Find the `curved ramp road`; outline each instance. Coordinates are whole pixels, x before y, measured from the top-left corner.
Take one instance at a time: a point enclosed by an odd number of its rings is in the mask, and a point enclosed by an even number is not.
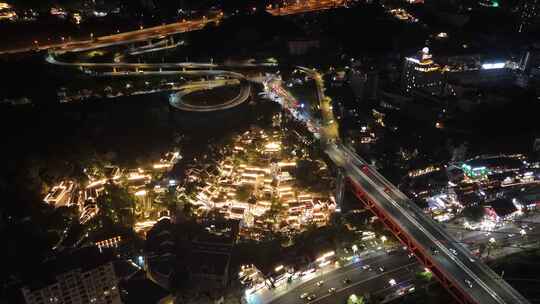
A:
[[[180,87],[178,93],[172,94],[169,100],[170,105],[180,110],[192,112],[209,112],[229,109],[237,106],[243,103],[249,98],[251,90],[251,86],[243,77],[240,79],[235,79],[211,81],[200,82],[187,84]],[[187,103],[182,100],[182,97],[191,93],[199,91],[211,90],[211,89],[223,86],[238,85],[238,83],[241,87],[239,94],[232,99],[221,104],[209,106],[210,105],[195,105]]]
[[[172,63],[97,63],[75,62],[65,62],[57,60],[51,52],[46,57],[46,61],[51,64],[63,66],[83,68],[99,68],[104,67],[113,69],[113,72],[93,72],[97,76],[127,76],[172,75],[174,74],[187,76],[208,77],[223,77],[228,79],[192,82],[176,88],[177,92],[169,97],[169,105],[180,110],[192,112],[209,112],[229,109],[237,106],[245,102],[249,98],[251,91],[251,85],[242,74],[230,71],[218,70],[212,70],[212,68],[220,67],[220,65],[211,63],[192,63],[188,62]],[[182,97],[191,93],[208,90],[222,86],[230,86],[233,85],[241,85],[240,93],[235,97],[223,103],[216,105],[196,105],[187,103],[182,100]],[[237,65],[241,67],[254,67],[262,65],[250,63]],[[119,68],[124,68],[134,69],[136,72],[117,72]],[[187,72],[183,69],[192,69]],[[264,65],[276,65],[274,64],[261,64]],[[174,70],[162,70],[164,69],[176,69]]]

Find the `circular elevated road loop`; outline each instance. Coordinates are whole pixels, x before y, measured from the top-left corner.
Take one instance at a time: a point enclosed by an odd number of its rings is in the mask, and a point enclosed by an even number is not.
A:
[[[219,70],[210,70],[220,65],[209,63],[169,63],[147,64],[104,63],[83,63],[79,62],[73,63],[60,61],[55,58],[51,52],[45,58],[48,63],[56,65],[67,66],[92,68],[105,66],[110,68],[123,67],[152,69],[159,69],[156,71],[141,73],[134,73],[140,76],[147,75],[171,74],[171,73],[188,76],[209,77],[222,77],[225,79],[219,79],[187,83],[179,87],[176,93],[172,94],[169,99],[169,104],[173,107],[180,110],[191,112],[209,112],[229,109],[237,106],[245,102],[249,98],[251,91],[251,84],[243,74],[231,71]],[[222,86],[238,85],[239,83],[241,87],[239,94],[235,97],[221,104],[209,106],[207,105],[194,105],[186,103],[181,98],[186,95],[198,91],[208,90]],[[180,67],[194,69],[200,68],[199,70],[181,71],[162,71],[161,68],[172,68],[176,68]],[[104,75],[115,76],[125,75],[122,73],[113,72],[111,73],[100,73]]]
[[[226,110],[237,106],[245,102],[249,98],[251,90],[251,84],[245,79],[243,75],[237,73],[222,71],[228,76],[233,76],[229,79],[208,81],[187,84],[180,87],[178,91],[170,96],[169,103],[172,107],[183,111],[194,112],[208,112]],[[225,86],[237,85],[238,83],[240,86],[240,91],[237,96],[227,101],[217,105],[195,105],[186,103],[182,98],[184,96],[199,91],[210,90],[214,88]]]

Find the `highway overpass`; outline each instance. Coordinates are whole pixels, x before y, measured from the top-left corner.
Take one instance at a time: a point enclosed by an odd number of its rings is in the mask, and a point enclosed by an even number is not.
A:
[[[45,58],[46,62],[55,65],[82,68],[109,68],[114,70],[123,69],[142,70],[149,69],[153,70],[174,69],[176,70],[181,69],[199,69],[208,70],[216,68],[248,68],[271,67],[276,67],[277,63],[257,63],[247,62],[229,63],[219,64],[211,63],[189,62],[163,63],[127,63],[119,62],[121,63],[107,62],[96,63],[86,62],[67,62],[59,60],[56,58],[54,53],[49,53]]]
[[[237,106],[243,103],[249,98],[251,90],[251,86],[243,76],[241,78],[195,82],[184,85],[178,88],[177,92],[170,95],[169,104],[173,107],[182,111],[195,112],[209,112],[229,109]],[[196,105],[187,103],[183,101],[182,97],[194,92],[208,90],[223,86],[230,86],[232,85],[240,85],[240,91],[238,95],[228,101],[215,105]]]
[[[176,109],[191,112],[209,112],[229,109],[237,106],[244,102],[249,98],[251,91],[251,83],[245,78],[243,74],[231,71],[213,69],[224,66],[212,63],[194,63],[190,62],[168,63],[99,63],[77,62],[65,62],[57,60],[52,52],[45,57],[48,63],[61,66],[74,67],[81,69],[96,69],[111,68],[112,72],[99,72],[93,71],[89,73],[95,76],[136,76],[165,75],[178,75],[196,77],[223,77],[221,79],[192,82],[170,89],[177,92],[170,95],[169,104]],[[209,90],[218,87],[232,85],[240,85],[240,91],[237,96],[225,102],[215,105],[196,105],[187,103],[182,100],[182,96],[198,91]],[[248,63],[236,63],[227,65],[227,67],[249,67],[274,66],[277,64],[271,63],[263,63],[259,64],[247,62]]]
[[[330,9],[347,6],[349,0],[300,0],[288,5],[277,7],[276,8],[268,7],[266,11],[271,14],[275,16],[283,16],[295,14],[299,14]]]
[[[465,304],[473,303],[478,304],[504,303],[509,304],[530,303],[526,299],[482,262],[475,257],[421,210],[398,189],[371,167],[354,151],[340,143],[336,132],[328,132],[336,127],[332,112],[327,110],[328,99],[324,95],[324,89],[321,76],[314,70],[300,67],[299,69],[315,80],[323,120],[321,134],[325,151],[335,165],[343,169],[345,177],[357,198],[363,202],[386,226],[416,257],[425,267],[429,268],[441,283],[458,302]],[[272,94],[278,95],[285,99],[290,98],[278,84],[266,84],[265,88],[273,90]],[[293,102],[284,102],[283,105],[296,104]],[[302,115],[309,120],[311,115]],[[305,121],[311,124],[317,123],[312,121]]]
[[[214,22],[218,22],[223,18],[223,14],[219,13],[214,17],[206,18],[202,18],[198,20],[190,20],[172,23],[164,25],[110,35],[98,37],[92,39],[75,41],[62,43],[55,43],[38,45],[14,49],[0,50],[0,54],[9,54],[33,51],[52,50],[58,53],[85,51],[100,48],[143,41],[155,38],[160,38],[165,36],[188,32],[202,29],[209,23]]]
[[[529,303],[525,298],[503,280],[480,260],[475,257],[421,210],[398,189],[371,167],[352,150],[339,143],[329,145],[326,152],[335,164],[344,169],[354,194],[379,218],[410,251],[414,253],[418,260],[433,272],[447,290],[461,303],[475,303],[479,304],[498,303]]]

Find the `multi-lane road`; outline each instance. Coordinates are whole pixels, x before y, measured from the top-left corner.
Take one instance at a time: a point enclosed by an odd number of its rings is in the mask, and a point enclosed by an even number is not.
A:
[[[267,12],[275,16],[283,16],[288,15],[305,13],[309,12],[326,10],[334,8],[346,6],[349,1],[347,0],[298,0],[291,4],[285,6],[273,8],[268,7]]]
[[[358,262],[315,277],[281,296],[273,299],[271,303],[276,304],[295,304],[304,301],[300,299],[302,294],[315,295],[316,299],[309,302],[311,303],[329,304],[338,303],[345,303],[350,294],[364,295],[368,293],[375,295],[384,296],[393,293],[400,288],[409,286],[416,273],[420,271],[421,269],[417,262],[408,258],[404,251],[396,255],[385,254],[370,258],[362,259]],[[390,280],[394,279],[397,284],[394,286],[390,286]],[[321,281],[325,282],[321,286],[316,284]]]
[[[54,54],[50,53],[46,56],[46,61],[51,64],[64,66],[81,68],[96,76],[139,76],[162,75],[179,75],[195,77],[222,77],[223,79],[208,80],[192,82],[176,87],[169,89],[177,92],[170,97],[169,104],[173,107],[181,110],[193,112],[208,112],[228,109],[239,105],[244,102],[249,98],[251,91],[251,85],[243,74],[231,71],[221,70],[216,70],[213,68],[224,67],[240,67],[244,68],[263,67],[275,67],[276,63],[235,63],[224,66],[212,63],[199,63],[189,62],[167,63],[112,63],[66,62],[57,60]],[[240,90],[238,95],[229,100],[217,105],[200,105],[190,104],[183,101],[182,97],[186,95],[197,91],[208,90],[222,86],[230,86],[233,85],[240,85]],[[98,69],[110,69],[113,71],[97,72]]]
[[[429,263],[432,268],[437,270],[440,279],[446,280],[447,285],[460,300],[469,303],[529,303],[525,298],[504,281],[481,261],[475,257],[421,210],[393,185],[372,168],[352,150],[339,143],[337,137],[323,139],[326,144],[326,152],[336,165],[344,169],[346,177],[350,180],[358,192],[366,196],[373,205],[372,208],[376,209],[384,214],[388,221],[393,223],[399,228],[399,232],[405,235],[412,243],[416,249],[416,253],[423,263]],[[316,81],[320,101],[324,101],[322,82],[318,73],[308,69],[301,69]],[[323,114],[323,126],[335,123],[331,116]],[[329,132],[322,132],[323,137]]]
[[[26,47],[13,49],[0,50],[0,55],[3,54],[17,53],[33,51],[53,50],[58,53],[69,52],[77,52],[118,45],[122,44],[138,42],[191,31],[199,30],[203,28],[209,23],[214,22],[218,22],[223,18],[223,14],[220,13],[215,16],[208,18],[204,17],[197,20],[190,20],[184,21],[127,32],[126,32],[84,40],[73,41],[62,43],[42,44],[38,44]]]
[[[382,251],[372,253],[368,256],[360,258],[358,262],[338,268],[333,267],[329,269],[319,270],[313,275],[302,281],[294,281],[290,284],[283,284],[275,289],[264,288],[250,295],[247,299],[249,304],[260,304],[267,303],[278,304],[301,303],[300,296],[305,293],[314,294],[318,297],[312,302],[321,303],[344,303],[347,297],[352,294],[363,295],[367,293],[383,298],[387,296],[400,296],[395,292],[402,289],[408,290],[414,275],[420,271],[424,271],[423,267],[414,260],[408,258],[404,251],[399,250],[393,254],[387,254]],[[497,242],[511,242],[516,249],[531,243],[537,243],[540,239],[540,234],[534,233],[540,223],[533,225],[529,223],[528,235],[524,236],[519,233],[521,227],[512,225],[490,233],[473,231],[467,231],[460,242],[469,244],[473,242],[475,246],[488,243],[493,239]],[[389,285],[389,279],[394,279],[397,283],[394,288]],[[508,254],[507,250],[503,248],[494,253]],[[315,286],[321,279],[325,282],[323,286]],[[329,294],[328,288],[336,288],[335,293]],[[343,280],[347,278],[350,279],[350,283],[344,285]],[[534,222],[538,217],[528,219]],[[384,271],[379,271],[379,267],[383,267]],[[363,269],[367,265],[371,266],[367,269]]]
[[[326,152],[334,163],[345,170],[347,176],[353,183],[357,187],[368,196],[371,202],[393,222],[398,224],[402,233],[406,234],[440,272],[463,295],[467,295],[468,301],[476,303],[527,303],[529,302],[480,261],[471,255],[469,251],[459,244],[446,232],[429,218],[409,200],[394,186],[381,176],[354,152],[340,143],[327,145]],[[130,42],[140,41],[161,35],[167,35],[201,28],[207,23],[214,20],[206,18],[197,22],[193,21],[167,25],[143,30],[96,38],[91,41],[66,44],[54,47],[57,52],[80,51]],[[102,63],[71,63],[66,65],[74,65],[82,67],[155,68],[214,68],[213,64],[176,63],[158,64]],[[330,126],[335,123],[333,119],[329,119],[331,111],[328,105],[324,106],[324,101],[319,75],[314,72],[309,72],[318,84],[318,93],[323,111],[323,126]],[[336,135],[334,131],[332,135],[322,134],[326,139],[336,140]],[[51,56],[47,58],[51,63],[64,65]]]
[[[171,106],[184,111],[195,112],[207,112],[223,110],[238,106],[249,98],[251,85],[242,77],[238,79],[231,79],[217,80],[193,82],[182,86],[178,88],[176,93],[171,95],[169,102]],[[184,102],[182,97],[194,92],[208,90],[219,87],[226,86],[233,86],[238,84],[240,88],[239,94],[233,98],[220,104],[214,105],[196,105]]]
[[[131,31],[97,37],[90,36],[85,39],[78,39],[53,43],[41,43],[37,41],[26,47],[10,48],[0,50],[0,55],[11,54],[35,51],[52,50],[59,53],[68,52],[77,52],[118,45],[143,41],[203,29],[208,23],[218,23],[225,17],[222,11],[208,16],[204,16],[199,19],[187,20]],[[299,2],[280,8],[266,10],[273,15],[287,15],[324,10],[347,5],[348,0],[308,0]]]
[[[349,178],[368,195],[373,203],[396,223],[400,225],[400,230],[408,236],[420,249],[451,284],[460,289],[461,294],[468,295],[470,301],[476,303],[529,303],[526,299],[511,287],[489,268],[476,258],[466,249],[458,243],[436,223],[429,218],[397,189],[370,167],[351,150],[340,144],[329,145],[326,152],[337,165],[345,169]]]
[[[347,176],[358,190],[367,196],[376,209],[384,213],[390,221],[398,225],[400,232],[410,239],[422,254],[440,273],[441,279],[448,280],[452,288],[456,289],[456,294],[464,301],[475,303],[530,303],[525,298],[503,280],[481,261],[473,257],[471,253],[460,244],[412,202],[397,188],[372,168],[352,150],[341,144],[328,144],[326,152],[336,165],[344,169]],[[315,79],[318,89],[322,91],[320,78],[319,74],[311,70],[304,70]],[[324,97],[319,94],[319,99]]]
[[[31,45],[24,47],[5,49],[0,50],[0,55],[37,51],[52,50],[59,53],[70,52],[77,52],[90,50],[124,44],[139,42],[157,38],[161,38],[172,35],[199,30],[203,29],[208,23],[219,23],[224,17],[223,12],[214,13],[210,16],[204,16],[199,19],[187,20],[131,31],[97,37],[90,36],[86,39],[78,39],[65,42],[51,43],[40,43],[36,41]],[[317,1],[312,0],[300,2],[278,9],[268,9],[268,12],[274,15],[288,15],[314,11],[323,10],[346,5],[347,0],[329,0]]]
[[[54,54],[48,54],[45,58],[46,62],[54,65],[96,69],[101,68],[139,70],[149,69],[154,70],[172,69],[176,70],[181,69],[198,69],[209,70],[220,67],[233,68],[246,68],[269,67],[277,67],[276,63],[263,62],[259,63],[249,62],[244,62],[220,64],[195,62],[179,62],[157,63],[133,63],[121,62],[117,63],[113,62],[67,62],[58,60]]]
[[[56,52],[50,52],[45,58],[48,63],[56,65],[78,68],[86,72],[95,76],[139,76],[162,75],[178,75],[194,77],[220,77],[224,79],[207,80],[189,83],[169,89],[177,92],[171,95],[169,102],[172,107],[185,111],[196,112],[208,112],[228,109],[239,105],[244,102],[249,98],[251,91],[251,84],[243,74],[231,71],[223,70],[217,70],[214,68],[242,68],[275,67],[277,63],[267,62],[258,63],[250,62],[243,62],[223,64],[188,62],[164,63],[127,63],[121,62],[117,63],[107,62],[96,63],[88,62],[67,62],[56,59]],[[221,86],[229,86],[231,85],[240,85],[240,90],[238,95],[218,105],[200,105],[190,104],[183,101],[182,97],[186,95],[197,91],[208,90]],[[151,90],[144,93],[151,93],[157,90]]]

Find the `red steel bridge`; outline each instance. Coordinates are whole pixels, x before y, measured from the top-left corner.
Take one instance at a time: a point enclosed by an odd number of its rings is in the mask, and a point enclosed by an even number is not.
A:
[[[315,130],[319,133],[326,153],[335,165],[341,169],[339,177],[345,180],[357,198],[364,203],[366,207],[380,219],[386,226],[416,257],[424,266],[430,270],[441,283],[458,302],[464,304],[524,304],[530,302],[509,285],[505,281],[454,239],[410,200],[396,187],[387,180],[352,150],[341,143],[335,132],[328,132],[328,127],[335,127],[335,121],[331,109],[322,113],[323,122],[322,126],[309,115],[295,115],[300,119],[307,119],[306,124],[316,126]],[[265,88],[283,100],[282,105],[288,109],[297,104],[291,94],[287,93],[281,86],[280,81],[274,79],[265,83]],[[315,81],[317,88],[317,96],[321,110],[325,107],[324,84],[321,76],[317,71],[299,66],[299,70],[305,73]],[[338,199],[343,194],[339,192],[344,186],[341,179],[338,184]]]
[[[340,143],[332,143],[327,146],[326,152],[335,164],[345,170],[343,175],[356,197],[364,203],[368,209],[378,217],[386,226],[416,257],[424,266],[430,270],[459,303],[468,304],[509,304],[530,303],[525,298],[488,267],[454,239],[410,200],[396,187],[382,176],[353,151]]]

